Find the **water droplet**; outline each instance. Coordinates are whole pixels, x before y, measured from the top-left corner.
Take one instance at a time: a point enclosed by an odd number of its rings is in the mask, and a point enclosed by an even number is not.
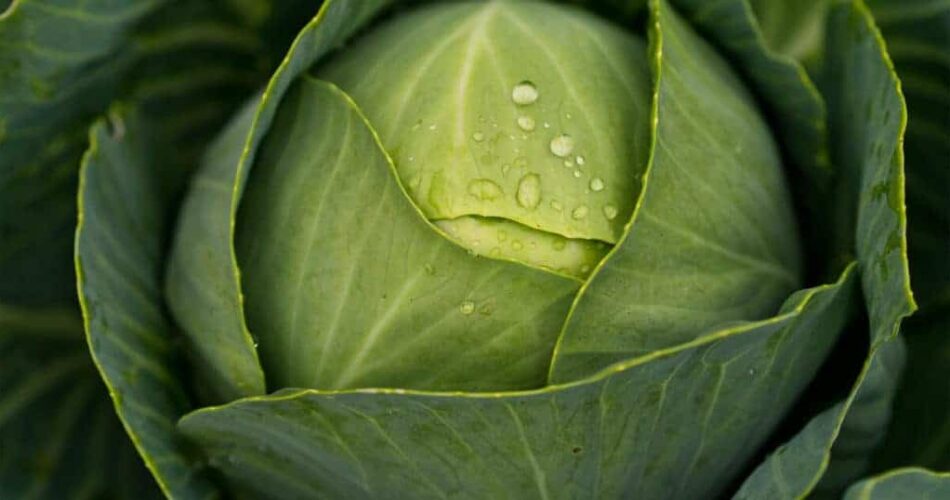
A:
[[[526,174],[519,182],[516,196],[516,200],[519,205],[528,209],[534,209],[539,204],[541,196],[540,177],[536,174]]]
[[[587,205],[578,205],[572,212],[572,218],[577,219],[582,219],[586,217],[589,211]]]
[[[579,170],[574,170],[573,175],[575,178],[579,178],[582,176],[582,172]]]
[[[501,168],[502,173],[503,175],[507,175],[511,168],[511,165],[509,164],[503,164]]]
[[[417,174],[412,177],[412,178],[409,183],[410,188],[416,189],[420,187],[422,181],[422,177],[421,174]]]
[[[414,156],[409,156],[408,159],[409,162],[413,162],[414,160]]]
[[[562,239],[558,239],[553,242],[552,246],[554,249],[559,251],[564,249],[566,246],[566,241]]]
[[[507,240],[507,234],[505,231],[499,230],[497,233],[497,239],[499,242],[503,242]]]
[[[571,154],[574,147],[574,142],[573,138],[566,134],[562,134],[553,138],[550,143],[550,151],[556,156],[563,158]]]
[[[494,257],[500,257],[501,253],[501,251],[500,247],[493,247],[489,252],[489,256]]]
[[[527,163],[527,159],[522,156],[520,156],[515,158],[514,163],[515,167],[522,168],[526,167]]]
[[[548,128],[550,128],[550,124],[548,122],[544,122],[543,127],[547,129]]]
[[[475,302],[466,300],[461,303],[459,308],[461,313],[465,315],[471,315],[475,310]]]
[[[427,128],[430,130],[436,130],[437,126],[436,124],[432,124]]]
[[[612,220],[616,218],[618,214],[617,208],[612,205],[607,204],[602,208],[604,215],[608,220]]]
[[[516,121],[519,128],[525,131],[534,131],[536,124],[534,119],[528,116],[519,116]]]
[[[555,200],[551,200],[550,203],[551,208],[559,212],[563,209],[563,206],[559,201]]]
[[[481,132],[476,132],[474,133],[473,133],[472,137],[475,142],[479,142],[483,141],[485,137],[483,133]]]
[[[584,165],[586,161],[585,157],[580,155],[579,154],[576,158],[576,163],[579,165]]]
[[[590,266],[585,264],[586,265],[581,266],[580,271],[583,274],[589,273],[591,269]]]
[[[525,80],[515,85],[512,91],[512,101],[518,105],[530,105],[537,101],[539,94],[536,86],[530,81]]]
[[[491,315],[494,311],[495,306],[493,300],[489,300],[484,302],[478,310],[480,314],[487,316]]]
[[[512,240],[511,247],[515,250],[520,250],[523,248],[523,244],[518,240],[514,240],[513,242]]]
[[[748,372],[748,373],[750,376],[754,376],[756,372],[754,368],[750,368]]]
[[[424,267],[425,273],[429,275],[434,275],[435,273],[435,269],[433,265],[429,264],[425,264]]]
[[[413,126],[411,128],[412,131],[416,131],[417,130],[421,127],[422,123],[422,120],[417,120]]]
[[[503,195],[503,191],[497,184],[490,180],[486,179],[477,179],[470,182],[467,190],[470,195],[481,200],[493,200],[498,198]]]
[[[595,192],[601,192],[605,187],[604,183],[602,179],[598,177],[595,177],[590,180],[589,185],[590,189]]]
[[[564,159],[563,165],[568,168],[570,168],[574,166],[574,162],[570,159],[566,159],[565,161]]]

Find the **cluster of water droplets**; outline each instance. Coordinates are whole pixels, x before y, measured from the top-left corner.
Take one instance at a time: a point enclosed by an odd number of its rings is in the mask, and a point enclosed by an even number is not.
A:
[[[520,109],[516,121],[517,127],[526,134],[536,131],[537,123],[528,111],[540,99],[540,92],[533,82],[526,80],[520,82],[513,87],[511,93],[511,100]],[[588,162],[583,155],[574,153],[577,146],[575,139],[566,133],[557,133],[551,137],[548,146],[550,153],[561,160],[565,167],[572,169],[572,176],[579,179],[584,176],[582,169]],[[518,205],[526,209],[533,210],[537,208],[542,200],[540,176],[535,173],[526,173],[519,182],[515,198]],[[595,176],[589,179],[587,186],[587,193],[601,193],[607,188],[603,179]],[[570,209],[570,216],[575,220],[582,220],[589,216],[590,208],[582,204]],[[616,219],[619,210],[611,204],[605,204],[602,209],[603,216],[608,220]],[[565,209],[562,203],[552,199],[548,204],[553,211],[561,212]],[[510,164],[503,164],[502,173],[506,176],[511,168]],[[521,160],[522,164],[515,166],[524,167],[525,160],[520,156],[516,161]],[[552,126],[545,121],[542,128],[548,129]],[[501,193],[500,187],[498,191],[500,197]],[[567,113],[566,118],[572,117]]]

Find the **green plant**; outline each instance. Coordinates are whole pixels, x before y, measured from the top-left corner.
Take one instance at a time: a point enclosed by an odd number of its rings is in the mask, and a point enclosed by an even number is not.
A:
[[[950,202],[949,39],[950,8],[938,2],[697,0],[426,3],[388,1],[258,2],[239,0],[48,3],[14,0],[0,18],[0,460],[0,498],[158,496],[268,498],[706,498],[892,497],[946,494],[950,483],[950,398],[945,375],[950,334]]]

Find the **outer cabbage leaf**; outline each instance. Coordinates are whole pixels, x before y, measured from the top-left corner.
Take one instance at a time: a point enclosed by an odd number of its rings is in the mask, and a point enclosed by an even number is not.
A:
[[[15,0],[0,17],[0,222],[0,273],[5,277],[0,283],[0,302],[24,304],[72,303],[75,291],[71,263],[72,231],[75,220],[75,196],[77,167],[84,148],[88,123],[106,107],[118,90],[120,78],[131,68],[133,60],[128,51],[123,51],[134,25],[162,4],[162,0],[151,0],[129,3],[106,0],[95,0],[76,5]]]
[[[904,330],[908,346],[908,364],[895,404],[895,416],[887,437],[877,456],[875,466],[881,469],[912,464],[944,470],[950,469],[950,378],[946,374],[950,361],[950,261],[946,258],[950,250],[950,204],[946,201],[950,186],[950,75],[950,6],[945,2],[876,0],[868,2],[882,31],[901,80],[909,111],[906,139],[908,206],[910,267],[915,293],[922,306],[921,312],[907,323]]]
[[[856,219],[855,250],[860,264],[862,288],[870,324],[868,358],[847,399],[813,419],[806,427],[759,466],[737,493],[738,498],[778,497],[795,498],[817,491],[823,494],[838,494],[849,481],[861,473],[868,456],[880,439],[887,424],[903,351],[903,342],[896,336],[902,320],[917,307],[910,293],[906,243],[906,220],[904,208],[903,152],[901,146],[906,120],[906,111],[897,78],[869,12],[862,2],[839,2],[832,8],[827,30],[828,43],[825,56],[829,70],[826,93],[832,117],[833,162],[842,169],[842,191],[850,192]]]
[[[20,308],[2,307],[0,313],[0,417],[0,497],[20,499],[105,498],[127,498],[133,496],[144,499],[159,498],[158,492],[136,454],[116,418],[110,401],[88,357],[79,315],[70,308]]]
[[[921,500],[935,500],[950,497],[950,473],[936,473],[928,470],[916,468],[906,468],[893,470],[861,481],[848,488],[843,500],[900,500],[908,498],[913,498]]]
[[[169,199],[161,188],[160,171],[156,164],[160,157],[151,130],[140,116],[113,109],[111,123],[101,119],[90,130],[90,147],[84,158],[80,179],[76,258],[78,285],[90,351],[111,395],[115,409],[142,457],[165,493],[176,498],[205,498],[215,490],[198,471],[199,467],[188,456],[183,441],[169,424],[191,407],[176,357],[180,356],[173,343],[173,328],[164,312],[160,288]]]

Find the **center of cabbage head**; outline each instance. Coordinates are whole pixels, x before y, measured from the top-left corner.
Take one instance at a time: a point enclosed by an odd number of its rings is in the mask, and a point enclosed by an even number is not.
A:
[[[620,238],[634,208],[647,155],[650,80],[644,41],[614,25],[574,8],[533,2],[479,2],[429,6],[384,24],[315,71],[318,77],[335,83],[352,96],[372,122],[393,161],[403,186],[424,215],[455,241],[478,255],[510,260],[583,279]]]

